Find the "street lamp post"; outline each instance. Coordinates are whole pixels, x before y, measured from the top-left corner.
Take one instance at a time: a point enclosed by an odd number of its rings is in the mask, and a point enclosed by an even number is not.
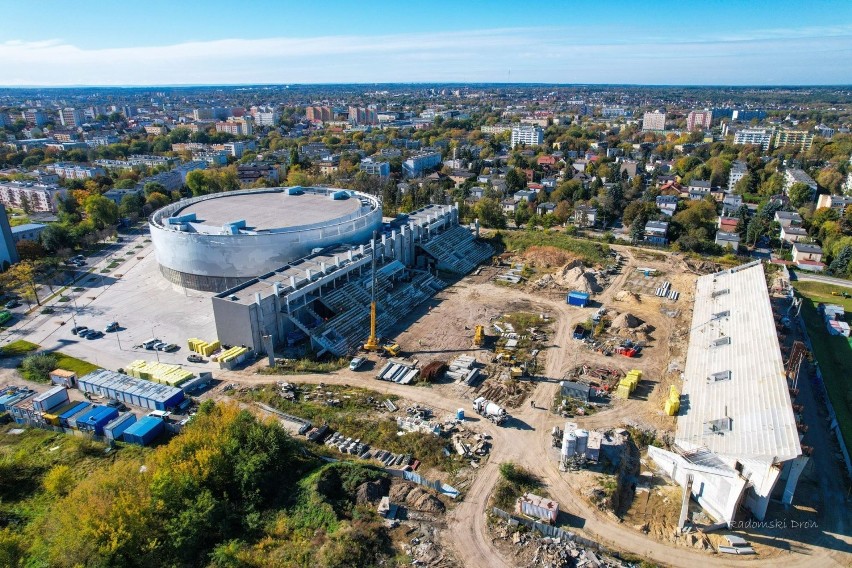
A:
[[[159,351],[156,347],[156,345],[155,344],[154,349],[158,364],[160,362],[159,357]],[[152,339],[156,338],[156,336],[154,332],[155,325],[152,325]]]

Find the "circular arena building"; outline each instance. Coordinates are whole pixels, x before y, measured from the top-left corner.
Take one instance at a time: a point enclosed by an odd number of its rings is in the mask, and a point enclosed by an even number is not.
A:
[[[154,212],[150,219],[151,237],[161,272],[172,283],[195,290],[221,292],[252,278],[268,273],[310,253],[314,249],[336,244],[360,244],[368,240],[374,231],[380,229],[382,221],[381,204],[376,197],[354,191],[328,188],[300,187],[281,187],[220,193],[182,200]]]

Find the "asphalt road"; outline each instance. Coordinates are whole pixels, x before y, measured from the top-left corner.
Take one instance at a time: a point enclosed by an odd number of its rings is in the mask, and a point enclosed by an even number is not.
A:
[[[843,279],[837,278],[816,274],[808,274],[797,271],[790,271],[790,279],[792,280],[821,282],[848,288],[852,288],[852,281]]]

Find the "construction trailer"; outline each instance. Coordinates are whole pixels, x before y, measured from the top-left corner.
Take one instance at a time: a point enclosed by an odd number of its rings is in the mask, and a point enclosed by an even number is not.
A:
[[[525,493],[516,500],[516,512],[523,515],[539,520],[552,525],[556,523],[559,512],[559,505],[556,501],[530,493]]]
[[[56,369],[48,373],[52,384],[65,386],[67,388],[72,388],[76,387],[77,381],[77,374],[74,372],[62,369]]]
[[[33,398],[33,407],[37,412],[45,413],[69,403],[69,398],[67,389],[64,386],[60,385],[50,389],[47,391],[38,395]]]
[[[123,432],[136,422],[136,415],[131,412],[126,412],[115,418],[103,427],[104,436],[106,440],[111,442],[118,441],[122,439]]]
[[[779,483],[783,483],[780,502],[786,506],[792,503],[798,479],[808,460],[800,445],[799,428],[794,412],[762,263],[758,261],[727,270],[699,277],[696,284],[695,303],[683,379],[682,397],[690,403],[680,406],[673,451],[649,446],[649,456],[680,485],[686,487],[688,479],[692,478],[691,494],[711,517],[730,525],[741,507],[747,509],[759,520],[764,520],[771,495]]]
[[[101,369],[80,378],[78,382],[81,391],[99,395],[118,400],[127,404],[155,410],[166,410],[175,407],[185,399],[184,391],[177,387],[155,383],[145,380],[132,377],[118,372]]]
[[[103,427],[119,416],[118,410],[114,408],[106,406],[93,406],[85,412],[75,417],[76,428],[82,432],[90,432],[101,437],[104,434]]]
[[[575,399],[588,403],[592,395],[592,388],[589,384],[573,381],[564,381],[560,381],[560,390],[563,397]]]
[[[586,307],[589,303],[590,299],[590,295],[587,293],[577,291],[569,292],[566,298],[566,304],[579,307]]]
[[[136,422],[123,431],[123,437],[125,442],[139,445],[146,446],[153,442],[165,429],[165,424],[163,419],[158,416],[146,416]]]

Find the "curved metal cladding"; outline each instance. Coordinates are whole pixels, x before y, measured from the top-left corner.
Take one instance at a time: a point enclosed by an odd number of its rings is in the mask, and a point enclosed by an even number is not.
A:
[[[340,243],[356,244],[365,243],[382,224],[381,204],[376,197],[352,191],[345,191],[345,197],[356,202],[349,204],[347,212],[335,211],[332,201],[340,201],[344,190],[321,188],[272,188],[222,193],[184,200],[156,211],[150,218],[151,237],[162,273],[169,281],[192,289],[221,292],[246,280],[269,272],[307,255],[314,249]],[[251,212],[240,211],[238,196],[249,196],[254,201],[263,193],[270,194],[270,208],[282,207],[280,228],[251,229]],[[195,205],[210,200],[224,200],[213,205],[229,212],[235,222],[223,225],[205,224],[203,220],[183,220],[182,216]],[[314,220],[318,215],[326,219],[308,224],[295,224],[286,220],[301,220],[299,195],[310,195]],[[265,208],[263,215],[277,217],[277,212]],[[329,208],[325,207],[321,199],[329,199]],[[234,202],[234,210],[229,210],[229,198]]]

